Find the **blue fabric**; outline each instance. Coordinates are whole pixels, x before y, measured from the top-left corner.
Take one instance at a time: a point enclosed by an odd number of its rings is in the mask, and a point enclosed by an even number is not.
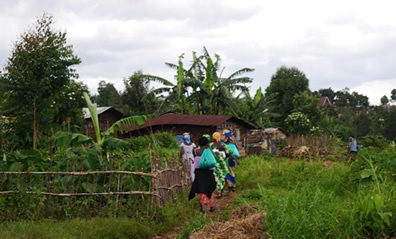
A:
[[[352,137],[351,136],[349,140],[350,142],[350,152],[357,152],[357,145],[356,140]]]
[[[232,136],[232,132],[228,132],[224,134],[227,138],[233,137]]]
[[[234,160],[230,157],[228,158],[229,166],[230,167],[235,168],[236,164]]]
[[[227,146],[230,151],[232,151],[232,154],[237,158],[241,157],[240,156],[239,152],[235,144],[231,143],[227,143]]]
[[[191,142],[190,137],[185,137],[184,140],[186,143],[186,144],[190,144]]]
[[[227,180],[229,180],[232,184],[236,184],[236,180],[235,177],[231,176],[233,175],[227,174],[226,179]]]

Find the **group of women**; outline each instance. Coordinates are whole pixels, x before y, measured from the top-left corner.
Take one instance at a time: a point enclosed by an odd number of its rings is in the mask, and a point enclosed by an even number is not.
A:
[[[183,160],[191,165],[190,174],[191,174],[192,184],[189,196],[190,201],[197,194],[199,194],[200,200],[201,211],[205,213],[205,206],[209,207],[209,211],[212,212],[215,210],[214,197],[221,198],[227,186],[229,192],[234,192],[235,190],[236,183],[234,171],[236,164],[239,164],[239,152],[234,142],[234,138],[231,131],[225,129],[222,133],[218,132],[214,132],[211,136],[206,134],[199,138],[198,143],[198,147],[192,142],[188,133],[184,133],[180,154]],[[211,152],[209,156],[213,156],[215,160],[215,164],[210,168],[202,167],[201,159],[206,161],[208,156],[207,152]]]

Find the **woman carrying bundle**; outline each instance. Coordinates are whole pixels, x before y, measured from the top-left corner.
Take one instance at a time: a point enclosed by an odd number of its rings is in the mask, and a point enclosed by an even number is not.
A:
[[[201,210],[204,214],[205,210],[205,205],[209,207],[209,211],[211,212],[215,211],[215,208],[213,200],[213,194],[216,188],[216,183],[214,175],[214,171],[216,166],[216,161],[212,152],[209,148],[208,143],[208,138],[202,137],[197,141],[200,147],[194,150],[195,158],[194,157],[195,174],[195,178],[192,185],[189,195],[189,200],[195,197],[195,194],[199,193],[200,197],[200,202]]]

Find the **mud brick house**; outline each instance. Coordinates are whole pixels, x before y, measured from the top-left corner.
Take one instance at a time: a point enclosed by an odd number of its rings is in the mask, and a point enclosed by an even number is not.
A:
[[[146,135],[151,133],[162,132],[169,132],[175,136],[179,143],[181,143],[183,132],[189,132],[193,142],[197,142],[199,138],[204,134],[212,135],[215,131],[221,132],[225,129],[230,129],[233,133],[239,149],[244,149],[247,145],[247,138],[249,129],[253,129],[255,127],[233,116],[215,115],[191,115],[172,113],[168,113],[163,115],[150,119],[144,124],[136,128],[124,129],[125,133],[120,137],[125,138],[136,136]]]
[[[97,107],[97,111],[100,129],[100,132],[103,132],[110,128],[110,126],[114,124],[114,123],[122,118],[123,118],[123,114],[114,108],[112,107]],[[95,138],[95,133],[94,128],[90,114],[88,108],[83,108],[84,117],[85,121],[85,134],[88,136]]]

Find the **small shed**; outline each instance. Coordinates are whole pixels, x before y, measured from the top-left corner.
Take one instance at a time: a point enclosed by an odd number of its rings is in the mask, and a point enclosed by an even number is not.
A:
[[[173,113],[167,113],[150,119],[144,124],[138,127],[126,129],[123,130],[127,132],[122,135],[123,138],[137,136],[145,135],[158,132],[169,132],[175,136],[178,141],[180,141],[184,132],[189,132],[192,141],[197,142],[200,137],[204,134],[212,135],[215,131],[221,132],[225,129],[232,131],[239,149],[244,149],[247,144],[247,138],[249,129],[255,128],[250,124],[233,116],[219,115],[192,115]]]
[[[117,110],[113,107],[97,107],[97,111],[100,129],[100,132],[103,132],[110,128],[111,124],[112,125],[119,120],[123,118],[123,114]],[[94,128],[90,113],[88,108],[83,108],[83,112],[85,121],[85,134],[90,137],[96,137]]]

